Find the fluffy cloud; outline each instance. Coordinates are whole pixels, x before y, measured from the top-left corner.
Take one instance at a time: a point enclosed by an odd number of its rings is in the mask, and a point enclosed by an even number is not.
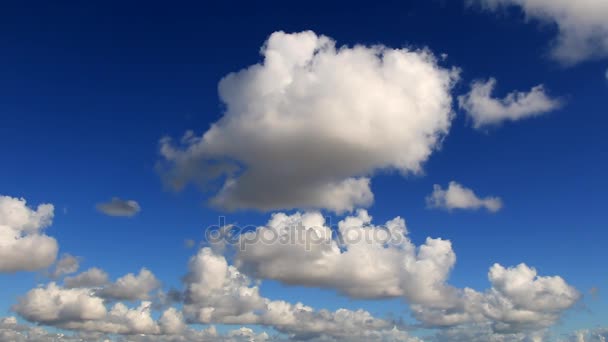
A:
[[[198,323],[255,324],[269,326],[295,339],[319,339],[353,341],[382,340],[387,336],[400,337],[393,340],[408,341],[418,341],[408,336],[407,332],[395,328],[395,323],[375,318],[363,310],[354,311],[343,309],[332,312],[325,310],[317,311],[300,303],[293,304],[278,300],[271,300],[260,295],[258,286],[251,284],[251,280],[227,262],[225,258],[207,247],[202,249],[190,261],[188,274],[185,279],[187,288],[183,310],[189,322]]]
[[[450,299],[448,307],[441,308],[421,305],[413,305],[412,309],[416,317],[428,326],[436,327],[441,326],[446,327],[472,323],[489,324],[493,333],[504,334],[518,334],[526,332],[537,332],[556,323],[563,312],[573,306],[580,299],[580,293],[558,276],[538,276],[536,270],[524,264],[509,268],[496,264],[490,268],[488,277],[492,285],[490,289],[482,293],[468,288],[458,291],[456,297]]]
[[[325,208],[339,212],[370,205],[373,200],[369,177],[379,169],[396,169],[403,173],[417,173],[448,131],[452,116],[451,89],[458,77],[457,71],[439,67],[433,54],[426,50],[393,49],[379,45],[371,46],[337,47],[330,38],[307,31],[291,34],[276,32],[272,34],[262,48],[263,62],[224,77],[219,84],[220,97],[227,107],[223,117],[199,138],[189,131],[178,145],[167,138],[162,140],[160,150],[163,160],[159,165],[166,182],[179,189],[190,181],[205,185],[215,179],[225,179],[219,191],[211,200],[212,204],[227,209],[250,208],[265,210],[284,208]]]
[[[567,65],[573,64],[588,59],[602,58],[608,56],[608,20],[608,3],[600,0],[580,0],[576,1],[564,0],[470,0],[471,2],[480,3],[489,10],[496,10],[510,6],[518,6],[523,10],[527,17],[550,23],[555,23],[559,31],[557,38],[553,44],[551,53],[553,58]]]
[[[166,309],[156,321],[152,316],[153,303],[144,300],[134,307],[129,307],[119,301],[109,308],[104,297],[104,288],[69,288],[60,286],[53,282],[27,292],[12,309],[30,322],[91,334],[118,334],[130,341],[181,341],[198,340],[229,341],[265,341],[270,339],[266,333],[258,334],[247,328],[238,329],[223,336],[210,329],[199,331],[189,328],[188,323],[252,324],[272,327],[283,335],[295,339],[315,339],[319,341],[417,341],[393,322],[376,318],[366,311],[341,309],[332,312],[325,310],[316,311],[300,303],[293,304],[278,300],[271,300],[260,295],[258,286],[252,283],[249,278],[227,262],[226,258],[210,248],[202,248],[190,261],[188,275],[184,278],[186,285],[184,296],[183,313],[174,307]],[[150,278],[143,269],[139,276],[129,274],[110,286],[118,284],[129,289],[121,292],[133,293],[136,288],[145,293],[148,289],[142,289],[141,280]]]
[[[125,304],[118,302],[108,309],[104,297],[94,288],[68,288],[59,286],[54,281],[45,286],[31,290],[18,300],[12,309],[27,320],[35,323],[54,326],[59,328],[71,330],[115,334],[155,334],[175,332],[179,327],[179,315],[176,319],[176,309],[169,309],[162,314],[158,322],[154,321],[151,314],[152,302],[142,301],[137,307],[129,308]],[[120,294],[128,293],[128,295],[142,286],[128,282],[121,283]],[[146,294],[137,297],[145,298]],[[130,289],[124,289],[130,284]]]
[[[64,286],[68,288],[80,288],[95,287],[99,287],[108,283],[108,276],[106,272],[98,268],[90,268],[90,269],[73,277],[66,277],[64,280]]]
[[[101,297],[113,300],[126,300],[130,301],[139,300],[147,300],[150,296],[150,292],[159,288],[161,284],[159,280],[155,277],[153,273],[143,267],[137,275],[130,273],[116,280],[116,282],[104,286],[98,293]],[[94,274],[90,274],[91,277]]]
[[[78,269],[80,265],[80,259],[69,254],[64,254],[61,258],[56,264],[53,271],[48,275],[52,278],[57,278],[67,274],[75,273]]]
[[[267,225],[245,233],[239,239],[236,263],[239,268],[260,278],[270,278],[289,284],[329,288],[334,289],[349,296],[361,298],[402,297],[409,303],[416,318],[428,327],[446,327],[467,324],[488,324],[493,328],[493,333],[512,334],[543,329],[555,323],[564,311],[573,306],[581,295],[560,277],[538,276],[536,270],[523,264],[513,268],[506,268],[498,264],[491,266],[488,277],[492,286],[488,290],[481,292],[468,288],[461,289],[448,285],[447,280],[456,258],[449,241],[427,238],[426,243],[417,247],[408,239],[404,221],[398,217],[381,226],[373,225],[367,211],[361,210],[354,216],[348,216],[338,223],[338,238],[325,223],[324,218],[318,213],[275,214]]]
[[[108,202],[102,203],[97,204],[96,209],[105,214],[110,216],[114,216],[131,217],[137,214],[141,210],[140,206],[136,201],[132,200],[123,200],[119,198],[115,197]]]
[[[562,105],[560,100],[550,98],[545,92],[544,86],[540,85],[534,87],[528,92],[523,92],[515,91],[508,94],[505,98],[501,99],[493,98],[492,93],[496,83],[496,79],[490,78],[487,82],[477,81],[472,84],[470,92],[464,95],[458,97],[459,104],[460,108],[466,111],[468,116],[472,119],[475,128],[481,128],[487,126],[497,125],[505,121],[517,121],[525,118],[537,116],[559,108]]]
[[[45,287],[37,288],[30,291],[23,297],[19,301],[12,309],[18,313],[29,321],[47,324],[61,324],[67,321],[93,320],[103,318],[106,314],[106,309],[102,299],[97,297],[88,289],[65,289],[52,282]]]
[[[51,225],[54,213],[54,207],[50,204],[41,204],[35,210],[28,207],[25,199],[14,198],[6,196],[0,196],[0,272],[32,271],[46,268],[53,264],[57,256],[58,245],[55,239],[44,234],[42,230]]]
[[[480,198],[470,189],[463,186],[456,182],[453,181],[449,183],[447,190],[442,189],[440,185],[434,184],[433,191],[426,199],[427,205],[432,208],[440,208],[448,210],[459,209],[471,209],[475,210],[480,208],[484,208],[491,212],[496,212],[502,208],[502,200],[497,197],[490,197]]]
[[[144,300],[132,308],[119,302],[108,308],[104,292],[107,288],[119,289],[123,299],[147,299],[149,291],[157,286],[141,285],[153,283],[156,278],[144,269],[137,275],[130,274],[100,288],[88,287],[62,287],[53,282],[27,292],[12,309],[31,322],[75,331],[81,334],[117,334],[131,341],[176,341],[199,340],[238,341],[242,338],[246,340],[268,340],[270,336],[243,329],[221,336],[216,334],[212,328],[198,332],[187,325],[191,323],[251,324],[271,327],[290,339],[318,341],[399,341],[418,342],[422,340],[410,336],[398,323],[373,317],[368,311],[340,309],[334,311],[316,310],[301,303],[294,304],[261,296],[258,285],[232,265],[215,249],[204,247],[190,260],[188,274],[184,277],[183,312],[171,307],[163,311],[157,321],[152,317],[153,303]],[[362,267],[378,276],[377,287],[387,286],[383,273],[375,271],[372,267],[383,268],[387,257],[397,259],[401,267],[397,282],[399,291],[394,293],[405,297],[412,305],[412,312],[426,327],[447,327],[444,333],[437,335],[437,339],[462,335],[462,326],[483,327],[475,335],[480,342],[488,336],[497,341],[524,341],[525,336],[534,336],[557,321],[563,312],[577,301],[581,295],[560,277],[538,277],[536,270],[523,264],[510,269],[497,264],[491,267],[488,276],[492,287],[485,292],[454,288],[446,284],[447,272],[453,265],[455,257],[448,241],[427,239],[426,244],[415,249],[407,239],[402,241],[389,240],[381,248],[406,250],[400,255],[349,254],[349,268],[356,269]],[[339,225],[347,242],[339,247],[344,254],[362,247],[348,242],[352,234],[379,228],[371,224],[371,219],[362,209],[357,215],[345,218]],[[330,257],[326,260],[301,259],[290,265],[304,273],[330,265]],[[294,214],[291,219],[305,222],[310,226],[323,221],[319,214]],[[405,234],[404,220],[396,219],[387,223],[385,229],[394,234]],[[359,275],[345,274],[362,289],[371,285]],[[316,286],[340,286],[316,275],[325,282]],[[285,255],[266,255],[268,263]],[[376,296],[381,292],[365,292],[355,291],[355,295],[366,293]],[[135,290],[145,294],[130,296]],[[0,333],[13,334],[13,330],[3,332],[0,326]],[[82,274],[94,274],[94,268]],[[374,265],[360,264],[374,260]],[[277,223],[283,218],[272,217]],[[468,328],[468,336],[474,333]]]
[[[268,224],[241,236],[236,262],[239,267],[258,277],[278,280],[288,284],[334,288],[347,295],[360,298],[405,297],[414,302],[441,302],[447,290],[443,285],[456,259],[449,241],[428,238],[422,246],[415,246],[408,238],[404,220],[398,217],[380,227],[371,223],[372,219],[365,210],[359,210],[355,215],[346,217],[337,224],[341,239],[335,239],[332,235],[332,228],[327,226],[324,217],[318,212],[288,215],[281,213],[274,214]]]

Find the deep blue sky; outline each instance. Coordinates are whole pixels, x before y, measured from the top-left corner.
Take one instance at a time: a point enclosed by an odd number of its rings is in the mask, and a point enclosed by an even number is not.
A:
[[[223,112],[217,93],[217,81],[227,74],[260,61],[259,48],[274,30],[293,32],[309,29],[331,37],[340,45],[381,43],[393,47],[427,47],[437,54],[448,53],[446,64],[462,67],[462,77],[455,94],[465,93],[474,79],[494,77],[498,80],[497,96],[543,83],[552,95],[566,99],[564,108],[543,116],[482,131],[473,130],[463,113],[459,113],[441,150],[432,155],[422,176],[403,177],[385,173],[372,178],[375,202],[369,211],[380,222],[398,215],[405,218],[415,242],[420,243],[428,236],[451,239],[458,258],[450,283],[482,290],[488,287],[487,270],[494,262],[512,266],[524,261],[546,275],[560,275],[585,294],[592,286],[600,289],[599,300],[586,295],[584,306],[567,315],[566,327],[592,327],[606,321],[607,253],[606,193],[608,189],[605,129],[608,124],[606,61],[590,61],[566,69],[545,56],[555,28],[525,21],[518,12],[496,16],[465,7],[460,1],[388,1],[339,3],[325,1],[291,2],[132,2],[107,1],[103,2],[4,2],[0,11],[0,194],[25,198],[32,204],[52,202],[56,207],[56,218],[48,233],[59,240],[61,251],[84,257],[84,267],[100,266],[115,277],[147,266],[168,286],[178,286],[191,250],[184,247],[184,239],[201,239],[204,226],[216,223],[219,212],[205,206],[206,195],[190,187],[179,194],[165,190],[154,168],[158,158],[158,140],[165,135],[178,137],[189,129],[202,134]],[[453,179],[484,195],[500,195],[506,207],[495,215],[482,212],[448,212],[427,210],[424,200],[435,184],[445,185]],[[384,302],[352,301],[325,290],[290,288],[268,281],[261,291],[272,298],[303,301],[315,307],[363,307],[376,314],[404,314],[407,307],[397,300]],[[0,312],[14,303],[16,296],[35,286],[40,275],[23,273],[1,276]],[[143,211],[131,220],[106,217],[95,210],[95,204],[115,196],[137,199]],[[238,212],[227,214],[228,220],[257,225],[267,221],[267,213]]]

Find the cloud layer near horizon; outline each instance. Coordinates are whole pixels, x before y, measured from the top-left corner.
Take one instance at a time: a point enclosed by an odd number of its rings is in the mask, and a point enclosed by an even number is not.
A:
[[[491,287],[484,291],[448,285],[449,274],[457,258],[449,240],[427,238],[424,244],[417,246],[410,242],[404,220],[398,217],[380,225],[374,224],[370,215],[363,209],[341,219],[337,227],[343,238],[337,240],[319,212],[295,213],[291,215],[276,213],[266,225],[239,236],[238,245],[248,248],[236,250],[235,263],[231,265],[224,255],[230,246],[221,241],[199,249],[188,263],[183,289],[165,293],[161,283],[150,270],[143,268],[137,274],[129,273],[110,283],[107,273],[95,267],[73,276],[64,277],[75,270],[73,257],[65,255],[55,267],[58,279],[29,290],[11,309],[29,322],[77,332],[66,340],[83,336],[88,340],[102,340],[110,336],[138,341],[226,340],[258,340],[305,339],[313,341],[396,341],[419,342],[401,322],[372,316],[369,312],[359,309],[318,310],[303,304],[261,296],[260,285],[264,279],[273,279],[288,284],[332,289],[352,298],[400,297],[410,305],[414,317],[426,328],[443,328],[434,338],[475,335],[481,339],[494,338],[517,341],[540,333],[553,324],[581,298],[579,292],[558,276],[540,276],[535,269],[524,264],[509,268],[495,263],[487,273]],[[33,211],[25,206],[25,200],[4,197],[16,210],[0,211],[1,222],[36,231],[49,223],[49,208]],[[57,335],[19,324],[11,317],[0,320],[0,335],[16,341],[37,338],[41,341],[50,341]],[[212,327],[197,331],[190,324],[223,324],[264,326],[280,334],[274,337],[242,328],[226,335],[218,335]],[[315,241],[275,239],[273,244],[255,237],[272,231],[277,237],[291,234],[294,227],[301,227],[316,237]],[[381,238],[373,241],[362,237]],[[476,329],[463,330],[467,325]]]
[[[396,169],[404,174],[421,172],[422,165],[439,145],[443,136],[448,132],[453,114],[451,90],[458,77],[458,70],[441,67],[432,53],[426,50],[394,49],[379,45],[371,46],[336,47],[336,43],[328,37],[307,31],[291,34],[276,32],[272,34],[262,48],[263,62],[225,76],[219,84],[220,97],[227,107],[222,118],[200,137],[189,131],[178,145],[167,138],[161,141],[161,172],[168,183],[178,189],[190,181],[204,185],[221,176],[225,177],[220,189],[211,199],[211,203],[223,209],[253,208],[265,211],[286,208],[325,208],[339,213],[370,205],[374,201],[369,178],[379,169]]]

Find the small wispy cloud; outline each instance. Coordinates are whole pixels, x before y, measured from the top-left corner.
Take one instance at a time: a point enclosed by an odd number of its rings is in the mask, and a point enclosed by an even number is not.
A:
[[[471,189],[467,188],[456,182],[452,181],[445,190],[439,185],[435,183],[433,192],[426,198],[427,206],[431,208],[440,208],[450,211],[454,209],[462,209],[475,210],[483,208],[491,212],[498,212],[503,206],[502,200],[498,197],[490,197],[479,198]]]
[[[543,85],[538,85],[532,88],[529,92],[515,91],[508,94],[503,99],[492,97],[492,93],[496,85],[496,81],[493,77],[486,81],[475,81],[471,86],[471,90],[466,94],[458,97],[459,105],[473,121],[473,125],[477,129],[487,126],[497,125],[505,121],[516,121],[527,118],[541,115],[561,107],[562,101],[548,96]]]
[[[97,210],[107,215],[112,216],[127,217],[131,217],[135,215],[141,211],[140,205],[136,201],[132,200],[123,200],[117,197],[113,197],[109,202],[100,203],[96,205]]]
[[[58,260],[52,272],[50,272],[49,277],[55,279],[68,274],[74,273],[79,270],[80,262],[80,258],[74,256],[66,253],[62,255],[61,259]]]

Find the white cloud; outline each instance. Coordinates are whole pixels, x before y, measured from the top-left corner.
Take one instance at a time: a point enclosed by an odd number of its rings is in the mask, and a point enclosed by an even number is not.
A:
[[[106,309],[101,298],[97,297],[88,289],[66,289],[62,288],[52,281],[45,287],[37,288],[29,291],[24,297],[20,298],[18,303],[12,309],[18,313],[29,321],[47,324],[61,324],[68,321],[93,320],[103,318],[106,314]]]
[[[219,84],[220,98],[227,105],[223,117],[199,138],[189,131],[178,146],[168,138],[162,139],[160,151],[164,160],[159,165],[164,179],[178,190],[190,181],[205,185],[221,176],[227,178],[211,201],[213,205],[226,209],[252,208],[262,210],[285,208],[325,208],[339,212],[370,205],[373,200],[369,178],[379,169],[395,169],[405,174],[421,172],[423,164],[437,147],[449,129],[452,116],[451,90],[459,72],[439,66],[433,54],[426,50],[393,49],[379,45],[371,46],[337,47],[331,38],[306,31],[292,34],[277,32],[272,34],[262,48],[263,62],[224,77]]]
[[[98,268],[93,267],[73,277],[66,277],[64,280],[64,286],[67,288],[78,288],[95,287],[99,287],[108,283],[108,274],[104,271]]]
[[[567,0],[471,0],[471,2],[481,3],[487,9],[496,10],[510,6],[519,6],[528,18],[556,24],[559,32],[557,37],[552,46],[551,56],[566,65],[574,64],[589,59],[603,58],[608,56],[608,10],[608,2],[600,0],[579,0],[575,1]]]
[[[413,304],[412,309],[416,318],[420,320],[429,326],[454,326],[472,323],[484,323],[491,324],[493,333],[506,334],[518,334],[524,332],[535,332],[555,324],[564,311],[572,307],[580,298],[580,293],[558,276],[538,276],[537,271],[524,264],[509,268],[496,264],[490,268],[488,277],[492,285],[490,289],[484,292],[480,292],[467,288],[458,291],[457,297],[451,299],[448,307],[440,308]]]
[[[183,311],[188,321],[198,323],[255,324],[269,326],[296,339],[323,338],[350,341],[382,340],[381,336],[399,336],[402,341],[417,341],[417,339],[409,337],[406,331],[394,329],[395,323],[376,318],[364,310],[355,311],[342,309],[332,312],[325,310],[317,311],[300,303],[293,304],[278,300],[271,300],[260,295],[258,286],[251,284],[251,280],[227,262],[223,256],[206,247],[199,250],[198,254],[191,259],[189,266],[190,273],[185,277],[187,287]],[[365,338],[373,335],[378,338]]]
[[[69,274],[74,273],[79,270],[80,262],[79,258],[66,253],[58,260],[53,270],[49,275],[52,278],[57,278]]]
[[[130,273],[116,280],[116,282],[104,286],[98,291],[98,295],[104,298],[115,300],[126,300],[130,301],[139,300],[146,300],[150,298],[150,292],[159,288],[161,284],[159,280],[155,277],[153,273],[143,267],[137,275]]]
[[[31,322],[83,333],[116,334],[138,341],[169,341],[202,340],[234,341],[269,340],[269,336],[263,332],[258,334],[247,328],[238,329],[223,336],[215,333],[214,329],[202,331],[193,330],[187,323],[199,323],[252,324],[271,327],[294,339],[315,339],[319,341],[402,341],[415,342],[419,340],[409,337],[407,332],[395,327],[396,323],[376,318],[366,311],[341,309],[332,312],[325,310],[316,311],[300,303],[293,304],[278,300],[271,300],[260,295],[258,286],[226,261],[225,257],[208,248],[202,248],[190,261],[189,272],[185,278],[186,288],[182,313],[177,308],[171,307],[163,311],[157,321],[153,319],[153,302],[143,301],[131,308],[120,302],[114,304],[111,308],[107,307],[103,292],[95,288],[71,288],[62,287],[53,282],[30,291],[22,297],[12,310]],[[148,291],[130,280],[121,282],[130,289],[139,289],[143,292]],[[130,274],[119,279],[138,278]],[[141,334],[148,336],[134,336]]]
[[[459,289],[448,284],[447,280],[456,258],[449,241],[427,238],[426,243],[417,247],[408,239],[404,221],[399,218],[389,221],[383,226],[374,226],[368,213],[361,209],[356,216],[346,217],[337,224],[341,237],[339,245],[320,213],[295,214],[291,215],[275,214],[267,225],[242,235],[236,257],[238,267],[263,279],[269,278],[288,284],[335,289],[349,296],[360,298],[401,297],[410,304],[416,318],[429,327],[446,327],[467,324],[491,324],[494,333],[506,334],[535,331],[545,328],[555,323],[564,311],[572,307],[580,299],[580,294],[560,277],[538,276],[536,270],[523,264],[513,268],[506,268],[497,264],[490,268],[489,277],[492,287],[483,293],[469,288]],[[383,235],[369,232],[389,231],[392,237],[402,237],[402,239],[367,239]],[[314,240],[293,238],[300,231],[313,233]]]
[[[80,342],[84,341],[95,342],[106,342],[110,341],[125,342],[175,342],[198,341],[231,342],[251,342],[276,341],[285,341],[281,339],[272,339],[266,332],[256,333],[251,329],[244,327],[228,331],[224,334],[219,334],[216,328],[213,326],[200,330],[190,328],[186,328],[178,333],[173,333],[163,330],[163,318],[170,314],[174,311],[167,310],[162,315],[159,321],[160,330],[158,334],[139,334],[131,331],[136,334],[123,334],[117,335],[112,332],[113,330],[108,328],[115,328],[120,326],[116,324],[105,324],[104,330],[108,330],[108,332],[100,332],[79,330],[78,332],[71,334],[63,332],[52,332],[48,331],[42,327],[18,323],[16,317],[8,317],[0,318],[0,341],[5,342],[55,342],[59,341],[74,342]],[[124,326],[120,330],[125,331]]]
[[[141,209],[139,203],[133,200],[123,200],[119,198],[115,197],[110,200],[112,201],[97,204],[96,208],[101,212],[107,215],[112,216],[132,217],[133,216],[140,212]]]
[[[6,196],[0,196],[0,272],[34,271],[46,268],[53,264],[57,256],[58,245],[55,239],[44,234],[42,230],[51,225],[55,208],[50,204],[41,204],[34,210],[28,207],[25,199],[14,198]]]
[[[442,208],[450,211],[456,209],[463,209],[476,210],[482,208],[484,208],[491,212],[497,212],[503,207],[502,200],[498,197],[489,197],[479,198],[471,189],[467,188],[456,182],[451,181],[445,191],[439,184],[434,184],[433,191],[426,199],[427,205],[432,208]]]
[[[535,86],[528,92],[515,91],[508,94],[505,98],[501,99],[493,98],[492,93],[496,83],[496,79],[490,78],[487,82],[477,81],[472,83],[470,92],[464,95],[458,97],[459,105],[461,109],[465,110],[467,114],[473,120],[474,128],[481,128],[487,126],[497,125],[505,121],[517,121],[525,118],[537,116],[559,108],[562,104],[560,100],[550,98],[545,92],[545,88],[541,85]]]
[[[152,302],[143,301],[136,307],[130,308],[119,302],[114,304],[109,310],[106,306],[105,299],[95,288],[67,288],[59,286],[54,281],[45,286],[31,290],[18,301],[11,309],[29,321],[41,324],[54,326],[63,329],[114,334],[158,334],[176,328],[177,322],[170,316],[175,313],[175,309],[170,309],[161,315],[159,322],[154,321],[151,315]],[[120,294],[126,298],[125,291],[128,281],[121,283]],[[137,290],[142,287],[137,284],[132,284],[130,291]],[[138,295],[140,299],[148,296]]]
[[[332,236],[332,228],[327,226],[324,217],[318,212],[288,215],[281,213],[274,214],[269,222],[255,231],[242,235],[239,244],[242,248],[236,254],[236,265],[260,278],[274,279],[289,284],[328,287],[350,296],[360,298],[405,297],[410,301],[421,303],[440,303],[449,289],[443,286],[456,260],[450,241],[428,238],[422,246],[415,246],[408,238],[404,220],[398,217],[380,226],[370,223],[372,219],[365,210],[359,210],[355,215],[346,217],[338,223],[338,230],[343,238],[339,241]],[[289,238],[298,235],[298,229],[305,229],[306,239]],[[265,237],[274,237],[274,243],[266,243]]]

